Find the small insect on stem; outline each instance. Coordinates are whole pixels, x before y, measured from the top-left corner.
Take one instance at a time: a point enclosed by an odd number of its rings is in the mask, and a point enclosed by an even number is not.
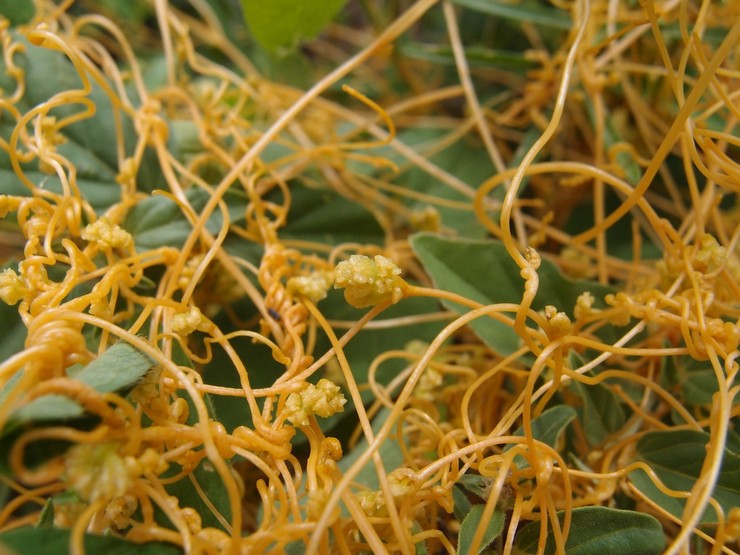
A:
[[[273,308],[269,307],[267,310],[268,314],[276,321],[281,321],[281,315]]]

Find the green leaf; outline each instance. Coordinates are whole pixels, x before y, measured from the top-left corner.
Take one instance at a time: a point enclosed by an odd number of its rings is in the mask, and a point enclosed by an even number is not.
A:
[[[28,527],[24,527],[0,533],[0,551],[11,550],[11,553],[42,555],[57,555],[69,552],[71,532],[66,529],[43,529]],[[84,539],[85,552],[109,555],[181,555],[182,551],[178,546],[161,542],[154,542],[138,544],[113,536],[102,536],[90,534],[85,534]]]
[[[415,555],[428,555],[429,553],[427,548],[426,541],[421,541],[415,544]],[[412,525],[411,530],[412,535],[415,535],[424,532],[424,530],[418,522],[414,521]]]
[[[306,550],[306,545],[305,541],[298,540],[289,543],[284,546],[284,553],[287,555],[303,555]]]
[[[568,13],[564,11],[536,1],[530,0],[511,2],[504,0],[453,0],[458,5],[496,17],[509,19],[521,23],[525,22],[565,30],[570,30],[573,24]]]
[[[450,238],[428,233],[417,233],[410,238],[411,246],[438,289],[456,293],[486,305],[501,303],[520,303],[524,288],[524,281],[520,275],[520,269],[512,259],[501,242],[492,240],[475,240]],[[588,281],[575,281],[565,277],[552,262],[543,259],[538,271],[539,281],[539,291],[533,303],[533,309],[542,310],[547,305],[552,305],[571,315],[579,295],[588,291],[595,297],[594,307],[604,307],[604,295],[614,292],[612,288]],[[519,346],[519,337],[511,327],[486,317],[471,322],[470,326],[486,344],[502,355],[512,354]],[[449,301],[441,301],[448,308],[463,314],[470,309]]]
[[[388,437],[380,446],[378,450],[386,471],[391,472],[403,464],[403,455],[400,444],[392,437]],[[354,481],[372,490],[380,489],[375,465],[371,459],[356,476]],[[368,442],[364,436],[346,456],[337,463],[339,468],[344,474],[368,448]],[[382,408],[374,419],[372,425],[374,433],[378,432],[386,420],[391,411],[387,408]]]
[[[74,374],[75,378],[103,393],[117,391],[130,387],[137,383],[155,363],[151,358],[137,349],[125,342],[120,342],[111,346],[97,358]]]
[[[711,405],[712,403],[714,394],[718,391],[719,387],[715,371],[711,368],[697,369],[689,373],[682,382],[685,403],[693,405]]]
[[[43,507],[36,524],[36,528],[47,529],[52,529],[54,524],[54,517],[55,513],[54,504],[51,498],[47,500]]]
[[[122,227],[131,233],[134,238],[137,248],[143,251],[163,246],[170,246],[181,247],[192,230],[190,225],[175,202],[163,196],[153,196],[145,199],[130,210],[125,219]]]
[[[0,302],[0,322],[2,322],[3,332],[0,337],[0,360],[4,361],[23,349],[27,334],[27,330],[20,317],[17,307],[7,305],[3,302]]]
[[[83,158],[89,156],[84,149],[70,142],[59,147],[58,152],[72,160],[78,168],[77,183],[85,198],[96,210],[101,210],[115,203],[120,201],[120,187],[115,182],[115,174],[109,169],[95,173],[100,167],[85,166],[82,162],[78,167],[77,161],[84,162]],[[23,196],[28,196],[30,191],[19,179],[11,167],[9,156],[0,149],[0,194]],[[43,184],[44,189],[57,193],[62,193],[62,186],[58,176],[44,173],[35,168],[30,164],[21,164],[26,177],[32,182],[38,185]],[[9,137],[12,130],[11,126],[5,125],[0,125],[0,135],[4,138]]]
[[[660,384],[663,387],[669,390],[679,383],[678,376],[678,357],[674,355],[675,356],[669,356],[661,357]],[[669,348],[670,344],[667,340],[663,340],[661,346],[664,348]]]
[[[627,182],[635,186],[638,183],[642,175],[642,170],[633,157],[632,154],[626,151],[620,151],[615,158],[617,163],[623,171]],[[606,123],[604,130],[604,140],[607,150],[617,144],[626,142],[621,138],[611,117]]]
[[[24,448],[24,467],[29,468],[37,468],[44,463],[65,453],[71,445],[69,441],[53,439],[32,442]],[[15,472],[10,466],[9,457],[13,446],[25,430],[17,426],[17,422],[10,422],[2,431],[0,438],[0,476],[7,477],[13,479]],[[77,429],[88,430],[94,427],[96,423],[91,417],[78,419],[75,423]]]
[[[664,388],[679,396],[686,406],[703,407],[708,408],[712,404],[714,394],[718,391],[719,387],[716,374],[710,364],[706,361],[699,361],[687,356],[663,357],[661,364],[660,383]],[[685,420],[673,409],[672,414],[673,422],[677,424],[686,424]]]
[[[460,521],[464,520],[465,517],[472,508],[473,506],[460,484],[455,484],[452,489],[452,493],[454,508],[454,516]]]
[[[113,345],[92,362],[76,371],[69,371],[71,376],[102,393],[117,391],[131,387],[155,364],[153,360],[127,343],[122,342]],[[82,406],[65,396],[53,394],[39,397],[13,413],[11,418],[14,426],[22,422],[42,420],[65,419],[81,416],[84,412]],[[9,381],[0,393],[0,399],[16,384],[17,378]]]
[[[555,448],[559,437],[562,432],[567,426],[577,415],[576,411],[572,407],[565,405],[557,405],[546,410],[540,414],[540,416],[532,420],[531,427],[533,438]],[[524,429],[520,426],[514,433],[515,436],[524,436]]]
[[[76,168],[77,183],[85,199],[99,212],[121,200],[121,187],[115,180],[118,169],[118,136],[113,106],[107,95],[99,85],[93,82],[88,98],[95,106],[94,114],[65,127],[62,132],[67,142],[57,147],[58,152],[70,160]],[[82,89],[82,83],[74,66],[63,52],[35,46],[14,32],[11,37],[22,45],[23,49],[14,53],[13,60],[25,74],[26,92],[16,106],[22,113],[48,101],[61,92]],[[29,191],[16,174],[10,163],[10,158],[5,150],[0,149],[0,194],[28,195]],[[20,165],[29,180],[47,190],[62,193],[61,182],[56,175],[48,175],[39,170],[38,160]],[[138,175],[138,182],[145,183],[164,182],[157,160],[147,151]],[[125,152],[131,154],[138,140],[133,121],[120,113],[123,130]],[[85,108],[79,104],[67,104],[50,110],[49,114],[59,119],[83,112]],[[15,89],[16,83],[7,69],[4,61],[0,60],[0,88],[6,91]],[[16,125],[13,119],[4,119],[0,125],[0,136],[7,141]],[[19,5],[32,4],[32,2],[15,2]]]
[[[589,385],[575,380],[571,385],[571,389],[582,398],[584,402],[582,423],[587,440],[593,446],[600,445],[624,426],[627,417],[619,398],[607,385],[600,383]],[[585,363],[578,354],[570,353],[570,362],[572,369]],[[587,376],[594,376],[590,371]]]
[[[294,48],[303,40],[312,38],[322,31],[344,5],[347,0],[322,0],[318,2],[307,2],[303,0],[241,0],[244,16],[254,37],[261,46],[269,51],[274,52],[282,48]]]
[[[471,553],[470,548],[473,538],[480,524],[485,509],[485,505],[475,505],[467,514],[463,521],[462,521],[458,537],[458,553],[461,555],[467,555]],[[504,511],[494,510],[492,517],[485,525],[486,527],[485,532],[476,552],[474,553],[481,553],[494,539],[500,535],[503,529],[505,518]]]
[[[706,361],[699,361],[687,356],[673,357],[673,368],[674,380],[672,385],[679,384],[683,390],[683,396],[685,403],[697,406],[708,406],[712,404],[714,394],[718,391],[719,387],[716,374],[710,363]],[[735,382],[728,386],[733,387]]]
[[[571,526],[564,550],[569,555],[656,555],[662,552],[665,542],[663,530],[658,520],[647,514],[601,507],[585,507],[573,509]],[[517,533],[515,547],[518,554],[537,553],[540,530],[540,522],[534,522],[525,526]],[[548,532],[544,555],[556,554],[555,542],[552,534]],[[557,516],[562,525],[564,515],[561,510]]]
[[[730,424],[726,444],[726,448],[730,451],[736,454],[740,454],[740,422],[738,422],[738,419],[734,419]]]
[[[154,7],[142,2],[132,2],[129,0],[97,0],[98,8],[105,15],[115,22],[125,30],[130,25],[145,25],[145,21],[148,17],[153,16]]]
[[[249,375],[251,388],[259,388],[270,387],[285,368],[275,360],[271,349],[260,342],[253,342],[250,338],[238,337],[231,340],[231,345],[241,360],[245,361]],[[252,422],[251,414],[244,398],[231,396],[215,395],[210,397],[219,421],[230,431],[241,425],[250,426]],[[212,385],[227,387],[241,387],[238,373],[231,370],[233,366],[228,354],[218,345],[213,346],[213,359],[203,367],[202,373],[205,382]],[[225,331],[230,323],[227,315],[221,314],[215,321]],[[239,315],[244,315],[245,319],[253,314],[242,310]],[[194,418],[195,413],[192,407],[190,413]]]
[[[428,147],[446,138],[449,130],[436,128],[404,129],[398,135],[399,141],[419,152],[433,164],[466,184],[472,189],[476,188],[495,172],[490,156],[482,144],[474,141],[460,140],[438,152],[427,153]],[[392,179],[394,183],[415,194],[456,203],[458,207],[443,205],[434,205],[440,216],[442,226],[452,229],[462,237],[482,238],[487,236],[487,231],[472,214],[470,208],[470,198],[446,184],[420,167],[414,166]],[[401,167],[407,165],[406,159],[388,146],[377,151],[377,156],[384,156]],[[403,202],[412,210],[425,210],[430,204],[422,199],[398,195],[397,199]],[[504,194],[504,189],[500,186],[490,197],[501,199]],[[364,167],[356,170],[363,171]]]
[[[32,19],[35,14],[35,8],[34,3],[29,1],[9,0],[0,0],[0,14],[11,22],[11,26],[15,26],[27,23]]]
[[[556,449],[557,442],[562,432],[567,426],[577,415],[576,410],[569,406],[565,405],[557,405],[546,410],[538,417],[532,420],[531,428],[533,438],[550,446]],[[517,455],[515,458],[518,468],[522,469],[529,466],[527,459],[521,455]],[[515,436],[524,436],[524,430],[520,426],[514,433]],[[511,444],[505,447],[504,452],[510,449],[515,445]]]
[[[45,395],[32,401],[12,414],[12,419],[9,425],[9,429],[13,429],[17,424],[25,422],[48,420],[65,420],[79,417],[84,414],[84,409],[80,404],[62,395],[52,394]]]
[[[178,499],[180,507],[189,507],[195,509],[200,516],[204,527],[213,527],[224,530],[220,521],[198,493],[193,481],[197,483],[212,504],[229,523],[231,515],[229,495],[221,477],[208,459],[203,459],[192,474],[166,486],[167,492]],[[180,469],[176,464],[167,474],[177,474]],[[166,517],[157,509],[161,521],[166,523]]]
[[[192,226],[176,203],[167,197],[154,195],[146,198],[129,211],[122,225],[134,238],[137,250],[144,251],[164,246],[181,247],[192,231]],[[247,201],[244,194],[229,190],[224,196],[231,224],[244,220]],[[185,195],[196,213],[202,210],[210,198],[210,194],[202,189],[190,188]],[[219,233],[223,224],[223,216],[218,206],[208,220],[206,227],[211,234]]]
[[[626,151],[620,151],[615,158],[617,163],[622,170],[628,183],[635,185],[638,183],[642,175],[642,170],[630,153]],[[622,138],[619,133],[615,117],[611,116],[606,119],[603,131],[603,138],[605,146],[607,150],[618,144],[628,144]],[[593,104],[589,99],[585,99],[585,104],[592,126],[596,126],[596,116]]]
[[[326,189],[314,189],[302,186],[293,186],[291,190],[291,206],[286,227],[279,232],[281,239],[285,240],[294,239],[334,245],[346,242],[383,245],[384,232],[372,214],[362,204],[349,201],[334,191]]]
[[[703,432],[690,430],[667,430],[647,433],[638,441],[636,459],[648,464],[667,487],[679,491],[690,491],[701,475],[707,453],[706,446],[710,439],[709,435]],[[727,514],[731,509],[740,505],[740,456],[724,448],[721,470],[714,489],[713,496]],[[677,517],[682,517],[685,500],[668,496],[659,490],[644,471],[639,469],[630,473],[631,482],[646,496]],[[717,515],[712,507],[708,506],[700,521],[705,524],[717,524]]]
[[[600,445],[623,427],[626,421],[626,416],[623,407],[615,393],[607,386],[603,384],[588,385],[578,382],[576,387],[584,401],[584,409],[583,422],[586,438],[592,446]]]
[[[537,67],[539,63],[526,57],[522,52],[471,46],[465,46],[465,57],[471,67],[484,67],[488,68],[495,67],[522,72]],[[402,43],[399,47],[399,51],[406,56],[427,61],[449,65],[456,65],[451,46],[441,44],[412,43]]]
[[[471,493],[484,500],[488,498],[492,479],[486,477],[478,474],[464,474],[458,481],[457,485],[461,486]]]

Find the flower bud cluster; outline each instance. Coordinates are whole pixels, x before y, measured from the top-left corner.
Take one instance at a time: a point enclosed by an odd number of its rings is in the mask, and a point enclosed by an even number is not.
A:
[[[408,288],[408,283],[400,277],[401,271],[391,260],[381,255],[377,255],[372,259],[363,255],[352,255],[346,260],[338,264],[335,270],[335,281],[334,288],[339,289],[344,288],[346,301],[357,309],[390,301],[395,304],[402,298]]]
[[[343,411],[343,405],[347,402],[338,385],[326,379],[320,379],[316,385],[310,384],[300,392],[291,393],[286,400],[287,419],[296,426],[305,426],[309,425],[308,415],[315,415],[326,418],[336,413]]]
[[[147,448],[139,457],[123,456],[119,453],[120,444],[116,442],[107,442],[103,443],[79,444],[70,448],[65,459],[65,472],[68,484],[81,498],[93,503],[102,499],[110,500],[124,496],[131,488],[135,479],[146,473],[162,474],[167,468],[167,464],[153,448]]]
[[[332,272],[317,270],[308,275],[296,276],[289,278],[286,285],[289,293],[293,295],[300,295],[315,303],[325,298],[331,285],[334,280],[334,276]]]
[[[197,307],[193,306],[188,311],[175,314],[172,319],[172,330],[176,333],[182,336],[187,336],[197,330],[202,330],[208,325],[208,321]]]
[[[405,467],[400,467],[389,473],[387,477],[391,495],[396,503],[401,501],[414,493],[417,488],[417,481],[415,472],[409,468]],[[372,491],[364,490],[356,493],[355,497],[358,503],[366,515],[381,517],[387,515],[387,508],[385,498],[381,490]]]
[[[101,251],[105,252],[115,248],[129,249],[133,247],[134,241],[130,233],[116,224],[112,224],[106,217],[101,217],[95,222],[87,226],[82,230],[81,237],[85,240],[94,245]]]
[[[0,300],[11,306],[17,304],[29,292],[24,279],[13,270],[9,268],[0,273]]]

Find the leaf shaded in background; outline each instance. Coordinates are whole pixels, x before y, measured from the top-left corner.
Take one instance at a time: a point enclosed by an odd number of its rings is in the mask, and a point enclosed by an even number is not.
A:
[[[565,405],[558,405],[548,409],[541,413],[538,417],[533,419],[531,425],[531,430],[533,438],[546,444],[556,449],[557,442],[562,432],[577,415],[576,410],[569,406]],[[529,465],[527,459],[521,455],[517,455],[515,458],[517,465],[521,470]],[[524,430],[520,426],[514,433],[515,436],[524,436]],[[507,451],[515,445],[513,443],[506,446],[503,451]]]
[[[401,466],[404,460],[401,447],[395,438],[391,435],[382,442],[378,450],[386,472],[390,472]],[[374,462],[370,460],[360,471],[353,480],[357,483],[361,484],[371,490],[376,490],[380,487]],[[338,466],[342,473],[346,473],[367,449],[369,444],[364,436],[339,462]],[[388,408],[382,408],[375,417],[372,424],[373,431],[376,435],[391,412]]]
[[[418,233],[409,238],[412,247],[437,288],[456,293],[486,305],[501,303],[520,304],[524,289],[524,281],[520,275],[520,270],[501,242],[492,240],[474,240],[453,238],[427,233]],[[604,295],[614,292],[612,288],[594,282],[582,280],[578,281],[565,277],[553,263],[543,258],[537,273],[539,277],[539,289],[532,305],[533,310],[542,310],[548,304],[571,315],[579,295],[589,291],[595,298],[594,308],[604,307]],[[485,343],[502,355],[512,354],[519,346],[519,337],[510,326],[484,316],[471,322],[470,326]],[[468,308],[449,301],[441,301],[446,307],[459,313],[469,312]]]
[[[70,538],[71,534],[70,530],[25,527],[0,533],[0,551],[5,554],[7,549],[12,553],[42,555],[57,555],[69,552]],[[154,542],[139,544],[117,537],[86,534],[84,538],[85,553],[112,555],[178,555],[182,553],[182,549],[177,546],[160,542]]]
[[[496,17],[509,19],[521,23],[525,22],[564,30],[570,30],[573,24],[570,15],[564,10],[552,7],[547,4],[529,0],[520,1],[516,3],[498,0],[454,0],[454,3],[469,9]]]
[[[179,247],[184,243],[194,228],[183,213],[182,209],[172,199],[162,196],[150,196],[140,202],[129,211],[122,225],[134,238],[137,250],[144,251],[164,246]],[[246,195],[234,190],[225,194],[230,223],[234,224],[245,220]],[[209,193],[203,189],[191,188],[184,194],[197,214],[201,211],[210,197]],[[217,206],[207,221],[206,228],[211,234],[217,234],[223,225],[223,214]]]
[[[17,307],[8,305],[4,302],[0,302],[0,321],[2,324],[2,334],[0,334],[0,360],[4,361],[23,349],[27,334],[27,329],[20,316]],[[8,267],[16,269],[16,265],[11,265],[0,268],[0,271]]]
[[[303,0],[241,0],[245,19],[255,39],[262,47],[271,52],[276,52],[281,49],[293,49],[303,40],[312,38],[319,34],[345,4],[347,0],[325,0],[310,2]]]
[[[580,381],[573,381],[570,385],[571,390],[583,399],[583,415],[581,421],[588,442],[593,446],[600,445],[624,426],[627,418],[624,408],[619,398],[610,387],[603,383],[587,384]],[[570,352],[569,356],[571,368],[580,367],[586,363],[576,352]],[[593,377],[593,372],[588,372],[586,376]]]
[[[35,13],[34,3],[30,1],[8,0],[0,0],[0,14],[10,21],[11,26],[17,26],[29,22],[33,17]]]
[[[98,84],[91,82],[92,89],[86,98],[95,106],[94,113],[60,130],[67,142],[57,146],[57,151],[75,166],[77,183],[85,199],[99,212],[121,200],[121,186],[115,181],[118,171],[118,152],[116,122],[121,117],[126,152],[133,153],[137,138],[132,120],[123,116],[121,111],[115,112],[110,99]],[[14,52],[13,60],[25,73],[26,93],[16,106],[21,112],[27,112],[62,92],[82,90],[82,83],[75,68],[64,53],[33,45],[23,38],[14,34],[12,39],[23,45],[23,50]],[[10,163],[10,158],[5,149],[0,149],[0,194],[29,195],[30,191],[17,175]],[[30,182],[47,190],[61,193],[62,186],[58,176],[41,172],[35,159],[20,165]],[[149,190],[164,182],[158,161],[146,151],[136,179]],[[54,107],[45,114],[60,119],[85,112],[86,106],[79,103]],[[16,83],[4,61],[0,59],[0,88],[5,91],[15,90]],[[4,116],[0,124],[0,137],[8,141],[16,125],[12,118]],[[31,2],[18,2],[18,4],[31,4]]]

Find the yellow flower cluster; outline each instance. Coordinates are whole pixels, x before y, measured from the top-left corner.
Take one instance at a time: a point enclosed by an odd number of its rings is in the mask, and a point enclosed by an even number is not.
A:
[[[287,419],[297,426],[309,426],[308,415],[315,415],[326,418],[336,413],[343,411],[343,405],[346,404],[346,399],[342,393],[339,386],[326,379],[320,379],[316,385],[310,384],[300,392],[291,393],[286,400]]]
[[[709,234],[704,234],[700,240],[700,247],[695,254],[693,258],[693,265],[695,269],[708,273],[713,272],[722,267],[727,260],[727,249],[719,244],[716,238]]]
[[[124,496],[131,488],[135,479],[145,473],[152,473],[159,475],[167,469],[167,464],[153,448],[146,448],[140,457],[122,456],[119,451],[121,445],[116,442],[106,442],[104,443],[78,444],[71,448],[65,458],[65,472],[69,486],[83,499],[93,503],[101,499],[111,500]]]
[[[414,389],[414,396],[431,402],[434,402],[436,398],[436,390],[442,385],[444,378],[440,372],[431,367],[427,367],[420,377],[419,381]]]
[[[20,301],[28,292],[24,279],[13,270],[9,268],[0,273],[0,300],[9,305],[14,305]]]
[[[104,252],[116,248],[131,249],[135,243],[131,234],[116,224],[113,224],[107,217],[101,217],[95,222],[85,227],[82,232],[81,237],[85,240],[94,245],[100,250]]]
[[[308,517],[313,520],[318,520],[321,516],[328,501],[330,496],[330,491],[323,489],[317,489],[308,493],[308,498],[306,506],[306,513]],[[334,507],[330,521],[332,523],[336,521],[340,516],[341,513],[339,507]]]
[[[67,454],[65,462],[66,472],[69,484],[77,493],[82,498],[91,502],[101,499],[112,499],[123,495],[131,488],[131,482],[124,460],[118,453],[119,445],[115,443],[103,443],[101,444],[81,444],[71,448]]]
[[[590,292],[586,291],[578,296],[576,304],[574,308],[574,315],[576,319],[580,319],[588,316],[594,313],[593,305],[595,301],[594,296]]]
[[[551,327],[550,332],[555,336],[560,336],[569,333],[571,329],[571,322],[567,315],[563,312],[558,311],[556,307],[551,305],[547,305],[544,312],[547,320]]]
[[[422,209],[416,210],[411,213],[410,220],[413,229],[420,231],[431,231],[435,232],[441,230],[441,216],[438,210],[434,206],[428,205]]]
[[[404,467],[400,467],[391,472],[387,478],[391,495],[396,502],[400,501],[410,495],[416,490],[417,486],[416,474],[410,468]],[[382,491],[379,490],[373,491],[364,490],[356,493],[355,497],[358,503],[366,515],[380,517],[387,515],[386,501]]]
[[[176,333],[182,336],[187,336],[199,329],[203,329],[208,323],[207,319],[206,319],[197,307],[193,306],[188,311],[175,314],[172,319],[172,330]]]
[[[386,505],[385,500],[381,491],[373,491],[365,490],[356,493],[355,497],[364,513],[369,516],[376,516],[381,517],[387,515]]]
[[[320,271],[315,271],[308,275],[291,277],[287,282],[287,291],[293,295],[298,294],[306,298],[315,303],[325,298],[334,278],[332,272]]]
[[[104,520],[108,526],[114,527],[119,530],[123,530],[130,525],[130,518],[137,507],[137,501],[135,496],[131,495],[126,495],[113,499],[106,507],[104,513]]]
[[[344,296],[348,303],[356,308],[371,306],[390,301],[395,304],[402,298],[409,286],[407,282],[400,277],[401,271],[391,260],[381,255],[377,255],[372,259],[363,255],[351,255],[348,260],[341,262],[336,266],[334,287],[338,289],[345,288]]]

